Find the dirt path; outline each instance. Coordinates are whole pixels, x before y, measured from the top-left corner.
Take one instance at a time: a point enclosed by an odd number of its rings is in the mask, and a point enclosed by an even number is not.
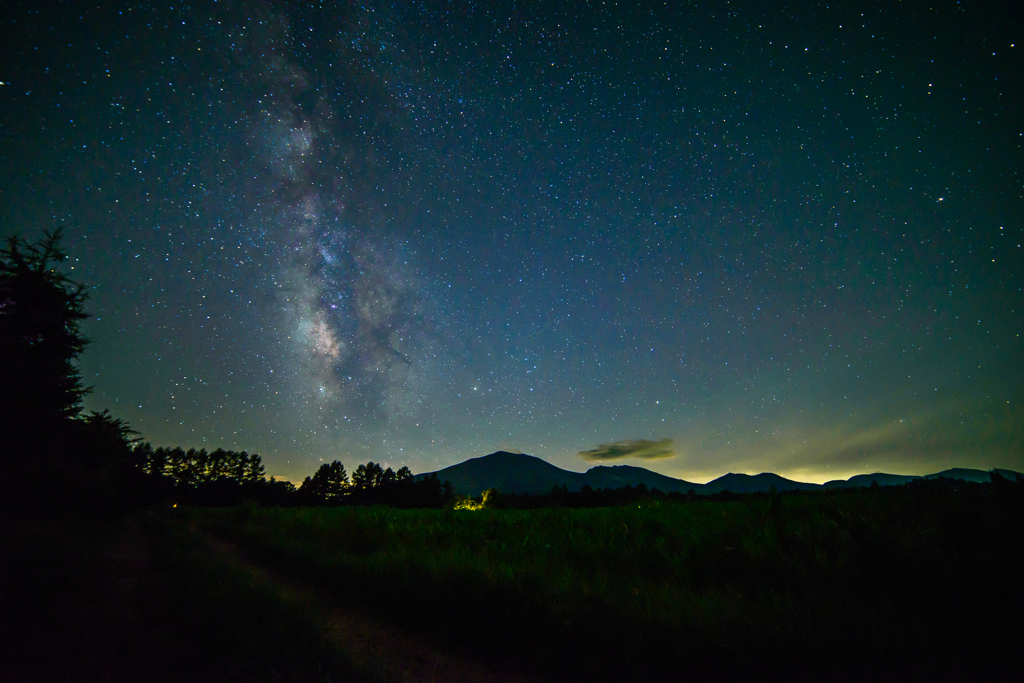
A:
[[[301,601],[313,607],[323,615],[328,639],[350,659],[357,673],[383,683],[542,683],[543,679],[507,669],[494,669],[477,661],[441,650],[427,639],[399,631],[379,619],[360,611],[337,605],[312,589],[298,584],[285,575],[252,562],[237,545],[207,536],[213,550],[226,560],[244,567],[258,581],[271,585],[284,597]]]

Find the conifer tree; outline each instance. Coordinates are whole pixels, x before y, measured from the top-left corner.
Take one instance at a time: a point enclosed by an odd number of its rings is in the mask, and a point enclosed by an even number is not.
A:
[[[9,457],[20,458],[58,446],[69,421],[79,416],[82,409],[81,402],[88,390],[83,387],[76,361],[89,342],[79,329],[80,322],[88,317],[83,307],[86,297],[83,285],[75,283],[58,268],[67,257],[60,246],[61,230],[56,230],[32,245],[18,236],[8,238],[6,246],[0,250],[0,439],[0,452]]]

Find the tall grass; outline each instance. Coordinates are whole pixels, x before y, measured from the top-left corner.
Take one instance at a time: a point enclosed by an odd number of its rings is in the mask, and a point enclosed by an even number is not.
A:
[[[401,626],[429,633],[453,648],[488,658],[525,662],[556,677],[619,680],[677,679],[681,671],[719,678],[753,674],[784,677],[957,678],[980,672],[1002,676],[1021,629],[1022,591],[1018,579],[1024,537],[1019,495],[995,496],[989,488],[923,486],[812,495],[781,495],[734,501],[651,502],[617,508],[453,511],[360,508],[196,510],[186,513],[205,530],[237,541],[252,557],[321,590],[333,600],[375,611]]]

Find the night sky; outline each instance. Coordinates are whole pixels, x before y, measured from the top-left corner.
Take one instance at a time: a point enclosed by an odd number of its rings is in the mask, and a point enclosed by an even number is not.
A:
[[[730,472],[768,472],[818,482],[864,472],[924,474],[956,466],[1024,470],[1024,58],[1024,23],[1013,3],[935,2],[565,2],[160,3],[6,2],[0,13],[0,214],[4,236],[64,227],[68,274],[90,288],[89,348],[81,360],[89,410],[109,408],[154,444],[260,452],[269,473],[296,481],[336,458],[350,470],[367,459],[423,473],[501,449],[522,451],[579,472],[595,464],[631,464],[699,482]]]

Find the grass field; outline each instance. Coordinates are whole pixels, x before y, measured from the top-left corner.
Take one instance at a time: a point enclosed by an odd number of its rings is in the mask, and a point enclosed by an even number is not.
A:
[[[584,680],[678,680],[683,673],[721,678],[751,675],[785,678],[969,679],[979,675],[1014,678],[1024,602],[1020,578],[1024,530],[1019,489],[995,495],[990,487],[929,485],[810,495],[768,496],[731,502],[703,500],[678,503],[642,503],[618,508],[452,511],[357,508],[194,510],[183,513],[203,530],[234,542],[259,563],[319,589],[327,598],[372,611],[403,628],[430,634],[448,647],[493,661],[513,661],[551,677]]]
[[[547,680],[936,680],[1020,680],[1019,644],[1024,603],[1024,497],[1019,487],[941,484],[726,500],[650,501],[615,508],[457,511],[374,508],[165,508],[111,520],[5,520],[2,541],[15,560],[0,567],[4,642],[15,644],[4,661],[6,680],[446,680],[353,668],[343,642],[326,638],[329,609],[338,606],[495,670],[515,670]]]

